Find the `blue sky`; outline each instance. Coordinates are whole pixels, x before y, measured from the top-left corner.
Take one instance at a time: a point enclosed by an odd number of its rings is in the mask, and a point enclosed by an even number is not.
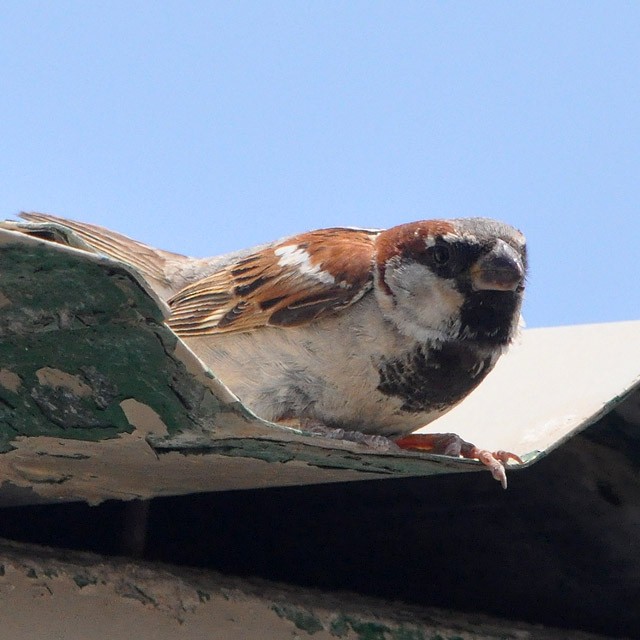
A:
[[[0,216],[11,217],[21,210],[40,210],[106,225],[157,246],[197,256],[220,253],[308,229],[335,225],[385,227],[420,218],[487,216],[505,220],[523,229],[529,240],[531,269],[525,312],[528,327],[640,318],[639,249],[640,229],[640,2],[268,2],[93,2],[0,0]]]

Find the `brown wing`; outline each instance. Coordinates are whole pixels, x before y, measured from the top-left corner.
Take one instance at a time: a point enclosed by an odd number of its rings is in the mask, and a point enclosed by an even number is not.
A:
[[[294,326],[307,323],[322,315],[348,306],[363,296],[372,286],[373,241],[378,232],[358,229],[326,229],[302,234],[285,240],[244,257],[213,274],[183,289],[169,301],[172,313],[168,324],[181,336],[191,336],[246,331],[262,326]]]

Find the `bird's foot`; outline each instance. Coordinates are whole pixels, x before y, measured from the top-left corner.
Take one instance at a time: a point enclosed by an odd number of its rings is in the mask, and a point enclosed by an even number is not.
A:
[[[446,434],[412,434],[396,439],[395,444],[402,449],[424,451],[432,453],[478,460],[489,469],[494,479],[498,480],[504,489],[508,488],[505,468],[510,459],[519,463],[523,462],[521,458],[515,454],[503,450],[492,452],[479,448],[471,443],[465,441],[455,434],[448,433]]]
[[[304,429],[312,435],[332,439],[339,439],[366,445],[371,447],[379,451],[397,451],[399,448],[394,441],[384,436],[378,435],[367,434],[354,430],[346,430],[342,428],[333,428],[314,422],[304,424]]]

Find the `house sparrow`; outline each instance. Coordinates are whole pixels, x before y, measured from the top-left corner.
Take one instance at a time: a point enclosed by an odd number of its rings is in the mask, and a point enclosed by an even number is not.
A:
[[[246,405],[264,419],[342,434],[344,430],[393,438],[399,447],[480,459],[506,487],[505,464],[511,459],[522,462],[514,453],[481,450],[453,434],[408,434],[448,412],[481,383],[510,343],[518,327],[526,270],[525,236],[507,224],[484,218],[418,221],[382,230],[331,228],[299,234],[261,246],[213,258],[197,259],[156,249],[94,225],[79,223],[43,214],[21,214],[29,222],[55,223],[71,229],[91,248],[137,268],[172,311],[168,324]]]

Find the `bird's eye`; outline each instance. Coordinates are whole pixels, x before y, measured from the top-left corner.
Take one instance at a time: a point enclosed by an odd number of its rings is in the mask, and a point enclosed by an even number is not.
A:
[[[435,264],[440,265],[444,265],[450,260],[451,256],[451,252],[449,247],[445,245],[437,245],[433,247],[433,253],[432,253]]]

